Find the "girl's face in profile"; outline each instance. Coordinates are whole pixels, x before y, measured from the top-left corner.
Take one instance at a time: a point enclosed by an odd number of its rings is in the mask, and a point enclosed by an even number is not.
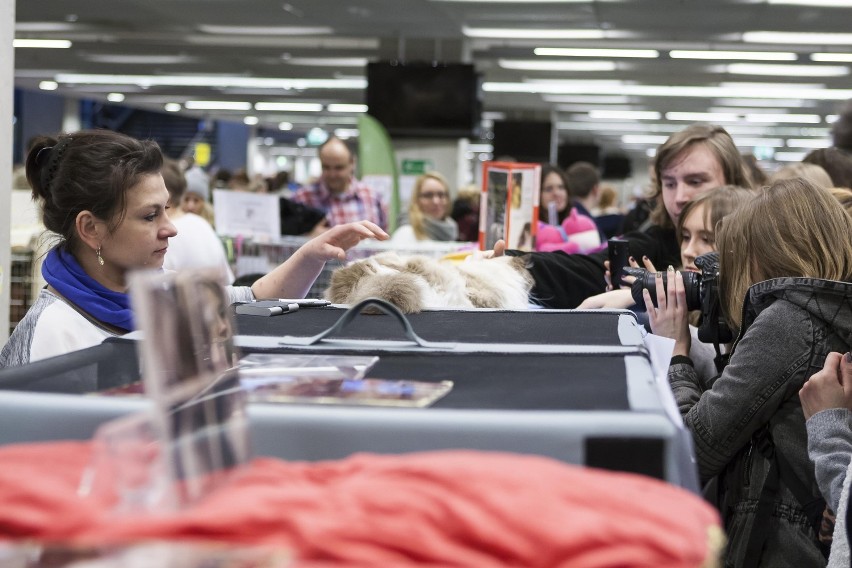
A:
[[[540,207],[546,211],[550,202],[556,202],[557,211],[562,211],[567,207],[568,201],[568,192],[561,177],[556,172],[551,172],[545,178],[542,184],[540,196]]]
[[[702,204],[692,209],[684,221],[682,226],[680,247],[682,265],[684,270],[695,272],[699,271],[695,265],[695,258],[703,254],[716,251],[715,238],[712,228],[705,226],[705,213],[706,205]]]

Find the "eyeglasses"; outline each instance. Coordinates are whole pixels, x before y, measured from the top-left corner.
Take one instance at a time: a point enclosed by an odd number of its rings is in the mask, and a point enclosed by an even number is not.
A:
[[[443,201],[448,199],[448,194],[444,192],[425,192],[420,194],[419,199],[429,200],[438,199]]]

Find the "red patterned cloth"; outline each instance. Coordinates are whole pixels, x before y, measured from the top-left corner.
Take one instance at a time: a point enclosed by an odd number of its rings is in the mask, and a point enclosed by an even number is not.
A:
[[[0,447],[0,537],[29,538],[80,544],[107,544],[150,539],[200,539],[244,545],[267,545],[292,549],[301,566],[401,566],[426,565],[491,567],[502,566],[595,568],[612,567],[708,567],[716,557],[720,522],[714,510],[697,496],[663,482],[641,476],[571,466],[545,457],[468,451],[447,451],[394,455],[356,455],[343,460],[312,463],[256,459],[229,483],[190,509],[169,516],[118,516],[112,512],[110,498],[81,498],[76,494],[81,475],[91,459],[89,443],[64,442]]]

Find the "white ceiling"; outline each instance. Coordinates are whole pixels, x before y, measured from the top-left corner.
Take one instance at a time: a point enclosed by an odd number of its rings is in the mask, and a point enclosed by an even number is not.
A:
[[[812,53],[852,54],[852,36],[803,39],[788,44],[765,38],[756,43],[743,41],[745,32],[798,32],[844,34],[852,33],[852,8],[772,4],[773,0],[686,0],[514,1],[468,2],[443,0],[76,0],[16,0],[16,39],[67,39],[73,43],[69,49],[15,49],[16,87],[38,89],[42,81],[57,81],[59,94],[105,100],[108,93],[123,93],[125,105],[162,110],[165,104],[200,100],[266,102],[365,103],[363,60],[473,62],[484,79],[484,111],[511,119],[554,119],[561,141],[594,142],[611,151],[642,155],[671,133],[697,118],[669,113],[722,112],[731,115],[725,124],[746,153],[756,145],[799,154],[810,145],[825,145],[830,125],[826,121],[852,93],[848,63],[812,61]],[[345,126],[347,114],[329,113],[261,112],[252,107],[246,111],[178,111],[237,121],[250,114],[270,128],[289,120],[299,129],[318,124]],[[792,61],[754,61],[744,56],[728,61],[673,58],[671,50],[771,51],[789,53]],[[598,56],[553,57],[534,54],[539,47],[657,50],[657,59]],[[515,62],[601,63],[610,70],[590,71],[506,69]],[[525,29],[600,35],[595,39],[513,39]],[[605,119],[589,112],[624,110],[658,112],[660,119]],[[293,83],[285,90],[283,79],[349,80],[350,87]],[[743,64],[789,64],[794,68],[756,75]],[[779,122],[754,116],[766,113],[808,115]],[[361,59],[353,65],[323,65],[328,58]],[[839,76],[793,76],[812,67],[812,73],[839,72]],[[164,84],[156,85],[132,76],[157,75]],[[170,85],[201,76],[198,86]],[[469,28],[497,29],[477,38]],[[93,74],[102,78],[68,78],[68,74]],[[103,76],[125,76],[123,85]]]

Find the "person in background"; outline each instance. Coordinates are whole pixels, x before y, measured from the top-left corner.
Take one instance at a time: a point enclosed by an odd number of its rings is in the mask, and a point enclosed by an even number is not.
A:
[[[766,184],[769,180],[765,171],[760,166],[757,157],[753,154],[743,154],[743,160],[749,172],[752,182],[755,187],[761,187]]]
[[[400,225],[392,235],[391,242],[398,244],[411,244],[421,241],[456,241],[458,237],[458,226],[456,222],[450,215],[450,196],[449,185],[445,177],[437,172],[427,172],[416,179],[408,209],[407,217],[402,220]]]
[[[572,198],[573,206],[580,215],[593,219],[591,210],[598,206],[600,191],[600,176],[597,168],[589,162],[580,161],[572,164],[567,168],[565,178],[568,190]],[[602,230],[598,228],[600,241],[605,242],[607,237]]]
[[[845,188],[831,187],[829,191],[841,204],[848,213],[852,216],[852,189]]]
[[[197,177],[186,178],[186,188],[181,199],[180,206],[183,211],[187,213],[191,213],[199,216],[209,223],[211,227],[215,227],[215,219],[213,207],[210,201],[210,190],[209,185]]]
[[[234,275],[229,265],[222,242],[209,223],[200,216],[182,209],[183,196],[187,187],[187,181],[177,162],[166,158],[161,172],[166,188],[169,193],[169,217],[178,233],[169,240],[169,246],[164,260],[163,267],[170,270],[207,267],[215,268],[219,276],[219,281],[222,286],[230,285],[234,279]]]
[[[695,124],[671,136],[658,149],[654,163],[656,190],[653,198],[657,200],[656,208],[651,215],[652,223],[647,229],[622,235],[629,243],[629,255],[636,259],[647,257],[656,266],[678,265],[680,257],[680,248],[677,241],[675,228],[682,210],[691,199],[713,188],[723,185],[735,185],[748,188],[752,186],[739,152],[730,135],[719,125]],[[588,297],[605,291],[607,284],[605,278],[607,254],[606,250],[588,255],[556,253],[525,253],[534,284],[530,297],[543,306],[553,308],[575,308]],[[498,255],[504,251],[496,245],[493,254]],[[509,250],[512,255],[520,254]]]
[[[546,164],[542,167],[539,204],[539,218],[535,243],[535,250],[544,252],[559,251],[570,253],[584,253],[598,248],[602,245],[597,227],[591,218],[580,213],[569,198],[566,176],[560,168],[551,164]]]
[[[829,568],[846,568],[850,566],[850,487],[852,483],[852,378],[852,351],[844,353],[832,352],[827,355],[823,369],[810,377],[798,392],[806,424],[808,441],[808,453],[815,466],[815,476],[821,492],[829,508],[837,512],[828,564]]]
[[[618,194],[615,188],[609,185],[601,186],[598,206],[591,210],[594,222],[607,238],[615,237],[619,232],[624,220],[624,213],[618,205]]]
[[[161,174],[163,155],[154,141],[141,141],[109,130],[91,130],[40,138],[27,156],[26,167],[34,198],[43,200],[43,224],[59,237],[59,241],[47,254],[42,269],[47,285],[15,329],[0,354],[0,367],[17,365],[97,345],[109,337],[123,335],[135,328],[128,292],[128,272],[144,269],[162,270],[170,239],[178,233],[168,214],[170,196]],[[229,302],[250,301],[259,298],[303,298],[329,259],[345,259],[345,251],[366,238],[387,239],[388,235],[373,223],[365,221],[338,226],[305,243],[289,259],[248,287],[226,287]]]
[[[705,481],[720,475],[721,511],[729,543],[725,566],[746,567],[824,566],[825,559],[818,536],[825,509],[808,451],[805,419],[799,391],[812,375],[824,367],[829,352],[847,352],[852,334],[852,229],[852,219],[828,191],[803,178],[792,178],[761,188],[753,199],[725,218],[717,232],[719,256],[719,294],[730,329],[740,330],[723,373],[711,382],[701,382],[688,355],[691,339],[687,328],[683,276],[672,269],[657,277],[657,309],[646,289],[645,302],[653,332],[677,340],[667,376],[685,424],[692,434],[700,477]],[[661,284],[667,278],[667,292]]]
[[[354,156],[348,145],[342,139],[332,136],[319,147],[319,155],[322,171],[321,177],[317,182],[296,191],[292,200],[323,210],[329,218],[329,225],[333,226],[361,219],[373,222],[384,230],[388,225],[388,214],[387,205],[379,194],[354,177]]]
[[[816,149],[808,153],[802,161],[806,163],[813,164],[820,166],[826,171],[831,178],[832,182],[829,186],[848,188],[852,189],[852,154],[842,149],[835,147],[828,147],[830,148]]]
[[[464,187],[460,188],[452,206],[451,217],[456,221],[459,232],[458,240],[466,242],[474,242],[479,240],[479,219],[481,191],[475,184],[471,184]]]
[[[832,179],[822,167],[812,163],[796,162],[781,167],[769,177],[770,184],[780,180],[800,177],[808,179],[816,185],[825,188],[833,187]]]

